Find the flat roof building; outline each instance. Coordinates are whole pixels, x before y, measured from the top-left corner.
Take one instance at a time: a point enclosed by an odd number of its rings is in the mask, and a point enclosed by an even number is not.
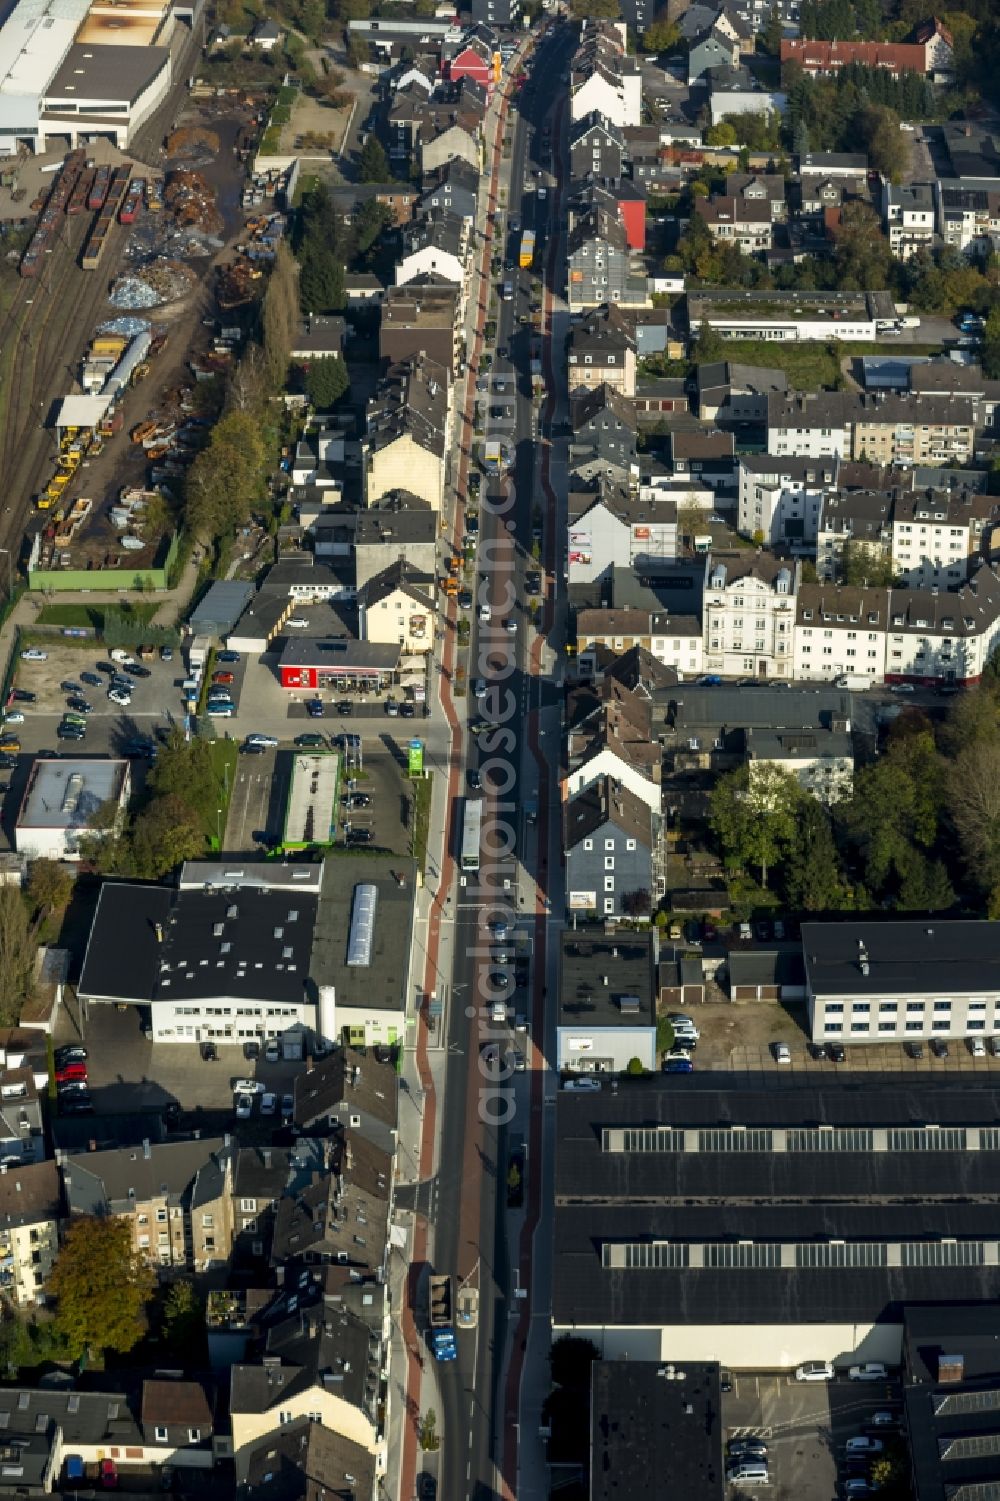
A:
[[[409,986],[409,969],[417,867],[411,858],[347,854],[324,862],[319,914],[315,930],[311,974],[318,993],[319,1031],[327,1041],[341,1039],[350,1046],[390,1044],[402,1041]]]
[[[295,755],[293,762],[281,847],[286,851],[326,847],[333,842],[336,830],[338,776],[340,757],[335,753],[322,750],[314,753]]]
[[[15,825],[15,848],[27,857],[74,861],[79,859],[81,838],[93,835],[93,816],[109,804],[116,812],[109,833],[114,834],[120,828],[131,788],[130,768],[127,759],[103,758],[73,760],[37,758],[32,766]]]
[[[737,1369],[789,1369],[806,1359],[900,1362],[905,1304],[996,1299],[1000,1290],[1000,1250],[995,1211],[996,1156],[1000,1148],[1000,1100],[992,1085],[956,1076],[886,1076],[856,1084],[787,1078],[784,1089],[739,1082],[728,1072],[722,1089],[708,1075],[629,1081],[627,1087],[558,1095],[552,1329],[592,1339],[605,1358],[687,1362],[717,1359]]]
[[[720,1379],[718,1363],[686,1363],[681,1367],[655,1361],[594,1361],[591,1370],[590,1459],[590,1501],[618,1501],[643,1495],[722,1501],[725,1490]]]
[[[292,690],[334,688],[355,685],[370,689],[382,688],[392,683],[399,668],[401,653],[400,645],[374,643],[347,637],[337,638],[290,639],[283,650],[279,664],[281,687]]]
[[[560,957],[559,1014],[557,1024],[557,1067],[562,1070],[617,1074],[626,1071],[632,1059],[638,1057],[646,1070],[656,1066],[656,938],[654,933],[625,931],[607,937],[594,929],[563,933]]]

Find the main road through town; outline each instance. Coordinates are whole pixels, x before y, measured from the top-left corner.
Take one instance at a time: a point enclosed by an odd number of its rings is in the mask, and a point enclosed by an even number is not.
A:
[[[479,1320],[476,1332],[459,1331],[459,1359],[436,1368],[441,1408],[440,1495],[450,1501],[479,1501],[512,1491],[500,1474],[508,1327],[517,1316],[517,1275],[508,1256],[506,1227],[508,1156],[516,1139],[530,1148],[533,1091],[530,1063],[539,1063],[545,993],[545,974],[532,964],[530,994],[507,992],[512,1015],[505,1028],[488,1024],[490,944],[486,924],[507,906],[515,929],[504,946],[511,958],[535,946],[537,914],[545,907],[547,831],[528,814],[538,789],[523,782],[533,717],[556,686],[536,676],[540,655],[525,591],[525,573],[532,571],[532,529],[546,505],[538,483],[537,422],[532,398],[530,305],[534,272],[518,269],[519,229],[510,229],[511,218],[535,229],[539,244],[536,265],[549,266],[550,218],[556,201],[544,153],[543,128],[549,122],[553,145],[567,94],[560,82],[573,46],[567,27],[541,40],[527,87],[516,95],[511,117],[509,213],[498,282],[514,280],[514,297],[498,301],[499,314],[489,403],[514,407],[512,430],[502,434],[513,448],[511,469],[502,480],[490,480],[482,508],[476,604],[489,604],[491,620],[475,623],[467,702],[469,717],[502,720],[502,746],[492,755],[470,736],[470,769],[483,764],[485,790],[495,811],[497,839],[509,828],[517,846],[509,884],[499,902],[470,876],[457,890],[453,973],[446,1034],[447,1060],[434,1221],[435,1269],[454,1271],[456,1283],[479,1287]],[[511,1045],[528,1055],[529,1071],[515,1074],[509,1064]],[[490,661],[490,644],[503,641],[501,622],[511,616],[518,625]],[[498,1042],[502,1053],[498,1068],[482,1062],[482,1048]],[[528,1013],[528,1031],[512,1032],[515,1009]],[[477,701],[473,688],[478,677],[486,679],[488,696]],[[513,650],[514,673],[500,671]],[[507,377],[505,388],[497,392],[496,379]],[[459,809],[451,825],[461,831]],[[551,802],[540,799],[541,818]]]

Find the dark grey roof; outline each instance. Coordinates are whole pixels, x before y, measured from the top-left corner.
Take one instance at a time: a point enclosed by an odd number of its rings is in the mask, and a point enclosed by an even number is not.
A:
[[[970,1501],[993,1494],[1000,1481],[1000,1321],[996,1307],[980,1303],[962,1306],[934,1305],[904,1310],[905,1412],[914,1495],[921,1501]]]
[[[280,666],[317,666],[320,670],[355,669],[391,672],[398,668],[401,652],[399,645],[385,645],[342,638],[313,638],[289,640],[282,653]]]
[[[362,1054],[349,1048],[337,1048],[326,1058],[317,1062],[308,1070],[297,1074],[294,1083],[295,1114],[294,1123],[297,1130],[303,1130],[322,1117],[350,1106],[351,1113],[370,1114],[391,1130],[397,1123],[398,1082],[394,1065],[390,1062],[380,1062],[370,1050]]]
[[[60,1176],[55,1163],[51,1161],[26,1162],[19,1166],[0,1168],[0,1231],[60,1218],[62,1213],[62,1188]]]
[[[416,867],[414,861],[400,857],[381,861],[362,854],[325,861],[320,909],[313,948],[311,974],[317,986],[334,986],[338,1021],[350,1025],[349,1010],[341,1016],[341,1008],[359,1007],[403,1012],[408,1001],[405,988],[414,908]],[[377,891],[373,941],[369,965],[348,967],[347,957],[354,893],[359,884],[373,884]]]
[[[995,995],[1000,989],[1000,926],[991,922],[933,919],[881,923],[851,920],[834,923],[809,923],[802,926],[802,943],[810,991],[820,997],[847,994],[953,995],[985,992]]]
[[[295,1314],[269,1330],[263,1363],[239,1364],[232,1366],[230,1407],[234,1414],[264,1414],[275,1410],[285,1401],[317,1387],[330,1391],[362,1411],[373,1421],[377,1403],[378,1371],[373,1386],[369,1369],[369,1353],[373,1344],[371,1333],[364,1323],[344,1310],[331,1319],[324,1319],[323,1313]]]
[[[360,1445],[322,1425],[305,1418],[278,1428],[244,1450],[242,1456],[247,1480],[240,1494],[248,1501],[373,1501],[376,1481],[374,1456]]]
[[[668,1380],[666,1363],[635,1360],[595,1361],[591,1369],[590,1430],[591,1434],[590,1501],[621,1501],[625,1497],[672,1495],[699,1501],[722,1501],[725,1485],[719,1364],[699,1364],[686,1361]],[[664,1490],[659,1481],[668,1481]]]
[[[135,1203],[165,1198],[175,1206],[212,1202],[223,1194],[226,1180],[226,1165],[232,1153],[228,1138],[216,1137],[185,1141],[172,1141],[104,1151],[87,1152],[64,1159],[63,1178],[68,1207],[72,1213],[93,1214],[129,1212]]]
[[[42,1445],[46,1446],[45,1458],[59,1428],[62,1438],[62,1453],[71,1452],[79,1445],[143,1445],[142,1431],[129,1399],[115,1390],[97,1391],[62,1389],[35,1389],[23,1386],[0,1389],[0,1444],[27,1444],[26,1479],[35,1470],[42,1456]]]
[[[779,949],[730,950],[728,963],[731,986],[754,985],[792,987],[803,987],[805,983],[805,968],[800,950],[791,947]]]
[[[636,1027],[655,1025],[656,980],[652,934],[625,931],[612,937],[582,930],[563,934],[561,948],[559,1026]],[[638,1002],[638,1011],[628,1008],[632,999]]]
[[[170,50],[160,46],[120,46],[108,44],[75,44],[70,48],[54,78],[44,91],[44,97],[60,104],[69,97],[79,100],[81,117],[100,112],[100,105],[122,101],[134,105],[162,71],[170,65]]]
[[[722,684],[716,687],[684,683],[658,693],[657,698],[668,703],[668,721],[680,735],[694,732],[719,733],[726,727],[775,732],[827,728],[833,720],[851,719],[851,695],[848,691],[829,687],[773,689]]]
[[[288,1003],[303,1000],[317,904],[310,893],[242,886],[238,891],[192,889],[177,891],[161,887],[107,884],[102,888],[86,952],[79,990],[85,996],[134,1002],[166,1000],[173,1002],[226,995]]]
[[[240,617],[254,593],[253,584],[245,582],[220,580],[213,583],[191,613],[189,623],[193,632],[222,635],[231,630]]]
[[[381,546],[387,543],[402,544],[435,541],[439,524],[436,512],[422,499],[403,492],[382,498],[378,505],[365,509],[358,514],[355,533],[355,547]]]
[[[569,850],[576,848],[583,839],[610,826],[649,849],[652,844],[652,830],[651,813],[647,803],[635,796],[628,788],[608,776],[598,779],[565,803],[564,849]]]

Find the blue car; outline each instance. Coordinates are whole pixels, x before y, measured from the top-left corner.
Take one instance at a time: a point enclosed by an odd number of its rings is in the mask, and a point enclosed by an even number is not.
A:
[[[217,653],[216,661],[222,663],[237,663],[241,660],[238,652],[230,650],[225,650]]]
[[[663,1072],[670,1074],[690,1074],[693,1070],[693,1062],[689,1059],[668,1059],[663,1066]]]
[[[324,717],[324,705],[321,699],[314,699],[307,701],[307,711],[310,717],[316,718],[320,718]]]

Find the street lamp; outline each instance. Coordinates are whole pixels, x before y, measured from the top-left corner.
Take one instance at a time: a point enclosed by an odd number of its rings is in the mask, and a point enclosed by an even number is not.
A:
[[[8,561],[8,599],[12,601],[13,593],[13,572],[12,551],[7,548],[0,548],[0,553],[6,554]]]
[[[222,810],[221,807],[217,809],[217,850],[221,855],[221,814]]]

